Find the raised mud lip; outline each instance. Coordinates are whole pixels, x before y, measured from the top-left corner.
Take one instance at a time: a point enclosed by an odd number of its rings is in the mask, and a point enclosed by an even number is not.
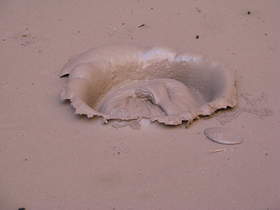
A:
[[[100,48],[93,49],[72,58],[65,64],[62,70],[61,77],[68,77],[66,85],[61,94],[61,100],[69,100],[74,109],[76,114],[86,115],[89,119],[96,116],[102,117],[105,121],[112,120],[128,120],[147,119],[168,125],[177,125],[187,122],[189,123],[201,116],[209,116],[217,110],[229,107],[234,107],[237,103],[237,98],[234,74],[221,65],[207,60],[199,56],[195,56],[187,54],[178,54],[174,51],[167,48],[158,47],[150,48],[146,48],[135,46],[108,46]]]

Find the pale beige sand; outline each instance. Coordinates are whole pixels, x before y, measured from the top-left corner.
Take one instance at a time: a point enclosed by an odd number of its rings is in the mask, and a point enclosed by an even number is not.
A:
[[[187,1],[133,0],[120,1],[62,0],[39,1],[31,0],[1,0],[0,5],[0,111],[0,210],[10,210],[24,207],[28,210],[114,210],[155,210],[212,209],[219,210],[248,209],[273,210],[280,209],[279,126],[280,122],[279,71],[279,14],[280,2],[276,0],[244,0],[228,1],[218,0],[208,1],[191,0]],[[239,107],[231,112],[219,113],[208,119],[200,120],[187,129],[145,124],[139,129],[133,129],[129,127],[115,128],[110,125],[103,125],[100,120],[89,120],[75,116],[71,107],[60,102],[59,97],[63,84],[58,76],[63,65],[69,57],[90,48],[108,44],[127,42],[171,47],[180,51],[201,54],[220,62],[237,71],[239,98]],[[238,145],[219,145],[207,139],[203,134],[204,128],[227,126],[245,141]]]

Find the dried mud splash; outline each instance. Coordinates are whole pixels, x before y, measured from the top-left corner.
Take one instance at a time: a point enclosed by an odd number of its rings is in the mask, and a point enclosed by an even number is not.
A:
[[[61,100],[69,100],[74,109],[77,114],[85,115],[89,118],[97,116],[102,117],[105,121],[110,120],[132,120],[145,118],[154,121],[168,125],[177,125],[187,122],[189,123],[200,116],[208,116],[215,112],[216,110],[235,106],[237,102],[236,91],[234,77],[231,72],[227,70],[221,65],[210,62],[198,56],[193,56],[185,54],[178,54],[170,49],[162,48],[146,48],[131,46],[109,46],[104,48],[93,49],[72,58],[65,65],[60,76],[67,77],[67,83],[61,94]]]

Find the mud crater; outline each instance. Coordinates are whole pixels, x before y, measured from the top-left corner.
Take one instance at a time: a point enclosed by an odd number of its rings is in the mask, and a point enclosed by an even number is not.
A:
[[[62,70],[61,77],[68,77],[66,85],[61,94],[61,99],[70,101],[77,114],[85,115],[89,118],[96,117],[102,117],[106,122],[109,120],[121,120],[126,121],[143,119],[147,119],[168,125],[178,125],[184,122],[190,123],[201,116],[209,116],[217,110],[229,107],[234,107],[237,103],[237,98],[234,75],[222,65],[212,62],[200,56],[196,56],[188,54],[181,54],[167,48],[157,47],[150,48],[135,46],[107,46],[102,48],[92,49],[87,51],[70,59],[64,66]]]

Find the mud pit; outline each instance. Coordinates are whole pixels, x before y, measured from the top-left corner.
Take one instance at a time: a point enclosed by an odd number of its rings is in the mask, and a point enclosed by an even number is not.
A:
[[[17,210],[22,207],[28,210],[202,210],[280,210],[280,176],[279,129],[280,123],[279,70],[280,40],[279,13],[280,1],[247,0],[227,1],[220,0],[210,1],[190,1],[130,0],[120,1],[62,0],[58,1],[18,0],[3,0],[0,4],[0,52],[1,58],[0,85],[1,107],[0,128],[0,210]],[[61,91],[68,82],[70,78],[59,78],[63,64],[71,57],[89,48],[115,43],[151,46],[166,46],[174,48],[178,53],[189,52],[207,56],[210,61],[216,61],[236,71],[238,105],[231,111],[223,111],[197,121],[185,130],[182,126],[166,126],[143,119],[139,130],[138,120],[124,121],[119,124],[102,124],[99,118],[88,119],[75,114],[70,104],[61,103],[59,96]],[[214,130],[210,136],[221,142],[244,140],[241,144],[232,145],[218,144],[205,137],[205,129],[219,127],[231,129],[226,133],[222,130]]]
[[[154,121],[168,125],[178,125],[184,122],[191,122],[201,116],[206,116],[210,115],[217,110],[229,107],[233,107],[237,104],[235,82],[233,73],[227,70],[221,65],[210,62],[202,57],[183,54],[178,54],[170,49],[157,47],[153,48],[147,48],[131,46],[109,46],[101,48],[92,49],[71,59],[65,65],[62,70],[61,77],[69,76],[66,87],[62,91],[61,100],[70,100],[77,114],[85,115],[89,118],[97,116],[102,117],[105,121],[110,120],[132,120],[145,118]]]

